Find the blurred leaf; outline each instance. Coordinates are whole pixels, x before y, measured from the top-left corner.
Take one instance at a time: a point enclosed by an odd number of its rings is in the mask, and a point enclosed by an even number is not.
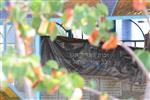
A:
[[[33,14],[35,14],[39,13],[41,7],[42,1],[43,0],[37,0],[39,1],[35,0],[32,0],[31,4],[31,8],[33,12]]]
[[[42,35],[48,34],[47,33],[49,23],[47,19],[43,18],[41,21],[40,25],[38,29],[38,33],[40,33]]]
[[[39,27],[41,22],[41,20],[40,16],[33,16],[32,19],[32,27],[36,29],[36,31]]]
[[[49,66],[50,68],[57,69],[59,68],[59,66],[57,62],[53,60],[49,60],[46,64],[46,66]]]
[[[56,39],[59,32],[58,31],[59,31],[59,28],[58,27],[56,27],[56,23],[55,23],[55,26],[53,27],[53,31],[50,32],[50,30],[48,29],[48,34],[50,36],[51,41],[54,41]],[[49,28],[50,28],[50,27]]]
[[[35,88],[36,91],[47,91],[48,89],[46,85],[45,86],[44,82],[42,82],[38,84]]]
[[[54,41],[57,37],[58,30],[57,29],[53,31],[55,32],[51,34],[50,37],[51,41]]]
[[[101,15],[107,16],[108,14],[108,10],[107,6],[101,3],[102,4],[97,4],[96,7],[97,7],[96,10],[98,11],[96,11],[99,17]]]
[[[103,93],[103,94],[99,96],[99,100],[109,100],[109,95],[107,93]]]
[[[22,23],[26,23],[28,21],[26,19],[27,13],[23,12],[22,9],[18,6],[16,6],[13,10],[11,14],[11,20],[15,22]]]
[[[60,93],[61,93],[67,97],[70,97],[72,94],[74,89],[72,84],[69,80],[68,82],[63,82],[63,85],[62,83],[60,89]]]
[[[117,47],[118,45],[117,46],[118,41],[117,37],[113,34],[111,34],[109,40],[105,41],[106,42],[102,45],[102,49],[105,50],[111,50]]]
[[[38,90],[43,91],[47,91],[52,92],[53,90],[54,88],[55,90],[55,86],[59,86],[60,82],[61,81],[55,78],[50,77],[52,76],[46,75],[44,80],[40,83],[37,85],[35,89]]]
[[[89,87],[96,89],[96,85],[97,86],[95,81],[94,80],[90,80],[88,84]]]
[[[51,7],[48,2],[50,1],[42,1],[41,6],[40,12],[43,16],[44,15],[45,18],[49,19],[52,13]]]
[[[28,67],[26,71],[25,75],[31,79],[33,81],[37,80],[36,79],[36,77],[32,69],[30,68],[32,67]]]
[[[11,71],[15,78],[19,78],[24,76],[26,72],[27,67],[22,65],[19,66],[11,69],[13,70]]]
[[[51,5],[52,11],[58,12],[62,10],[65,0],[58,0],[54,2],[55,1],[51,0],[49,2],[50,7]]]
[[[70,97],[72,95],[74,88],[71,78],[67,75],[63,75],[65,76],[59,78],[60,82],[61,82],[60,87],[60,93],[61,93],[65,96]]]
[[[141,50],[137,50],[136,53],[139,58],[143,63],[148,71],[150,71],[150,52],[149,51]]]
[[[83,18],[83,14],[84,10],[83,6],[76,5],[74,9],[74,19],[77,21]],[[86,12],[85,11],[85,13],[86,13]]]
[[[96,29],[92,31],[88,39],[89,43],[95,46],[98,46],[99,44],[100,39],[100,35],[101,35],[97,29]]]
[[[101,23],[100,22],[99,28],[101,29],[105,29],[106,31],[107,27],[107,23],[103,23],[105,22]]]
[[[76,87],[80,88],[84,86],[84,80],[79,74],[75,73],[70,73],[70,75],[69,75],[71,79],[74,86],[75,87]]]
[[[99,30],[100,34],[100,39],[103,41],[109,40],[110,37],[110,33],[103,29],[101,29]]]
[[[113,21],[111,20],[106,20],[107,29],[109,30],[113,29],[114,25]]]
[[[28,61],[26,62],[32,65],[32,67],[36,67],[40,65],[40,58],[38,56],[34,55],[32,55],[28,56],[27,58],[24,58]]]
[[[44,67],[48,67],[49,69],[53,68],[51,69],[59,69],[59,66],[57,62],[53,60],[48,60],[50,61],[47,61]]]
[[[6,89],[6,87],[7,89],[9,85],[7,81],[5,79],[5,81],[0,79],[1,84],[0,85],[0,90],[2,91]]]

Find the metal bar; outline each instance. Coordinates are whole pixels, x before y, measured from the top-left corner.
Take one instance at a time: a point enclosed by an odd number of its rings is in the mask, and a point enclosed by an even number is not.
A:
[[[135,22],[132,20],[128,20],[130,21],[136,25],[140,30],[143,36],[143,38],[145,38],[144,33],[140,26]]]
[[[4,51],[2,52],[5,52],[7,47],[7,25],[4,21],[3,23],[4,27],[4,36],[3,34],[4,38],[4,43],[3,41],[4,45],[4,50],[3,48]]]
[[[35,38],[34,44],[35,42],[34,47],[35,45],[34,49],[34,53],[38,56],[40,57],[40,53],[41,55],[40,50],[41,50],[40,47],[40,36],[38,35],[36,35]],[[41,100],[40,97],[41,96],[40,92],[36,92],[35,94],[36,100]]]
[[[35,45],[34,51],[36,55],[40,57],[40,37],[41,36],[37,35],[35,37],[35,43],[34,41]],[[36,92],[35,95],[36,100],[41,100],[40,97],[41,96],[40,92]]]
[[[144,42],[146,40],[121,40],[119,41],[126,42]]]
[[[40,37],[41,36],[37,35],[35,37],[35,44],[34,53],[38,56],[40,56]]]
[[[136,47],[136,42],[134,42],[134,47]]]
[[[145,17],[143,16],[107,16],[106,18],[110,20],[121,20],[134,19],[145,19]]]

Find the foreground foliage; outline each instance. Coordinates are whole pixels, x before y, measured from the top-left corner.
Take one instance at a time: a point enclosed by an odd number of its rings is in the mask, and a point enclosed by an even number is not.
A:
[[[105,42],[102,45],[102,49],[107,50],[113,49],[117,47],[118,40],[115,34],[110,32],[113,27],[112,21],[106,19],[106,16],[108,16],[108,11],[107,7],[103,4],[98,4],[93,7],[91,7],[85,4],[81,5],[77,5],[72,9],[63,9],[63,4],[64,6],[65,1],[61,0],[54,0],[56,1],[50,0],[46,1],[38,0],[31,0],[26,3],[20,1],[12,2],[7,6],[1,6],[5,9],[10,13],[8,20],[12,21],[15,26],[17,31],[16,33],[18,49],[17,53],[12,52],[4,54],[1,58],[3,65],[3,71],[7,79],[5,80],[0,79],[4,84],[13,82],[15,80],[21,78],[26,78],[33,89],[40,91],[46,91],[50,93],[54,93],[59,90],[63,94],[68,97],[73,98],[77,98],[74,100],[80,100],[82,96],[82,90],[85,85],[84,80],[77,72],[69,73],[54,61],[52,60],[48,61],[43,67],[40,63],[40,59],[37,56],[33,55],[33,52],[31,46],[34,37],[37,33],[46,36],[50,36],[50,40],[55,40],[59,32],[58,33],[57,23],[49,20],[49,18],[56,16],[62,18],[62,25],[67,29],[73,29],[71,30],[82,29],[83,33],[89,36],[88,40],[90,44],[95,46],[99,46],[100,41]],[[137,51],[137,54],[148,70],[150,70],[150,62],[149,64],[150,57],[150,53],[143,50],[144,51]],[[135,0],[134,1],[134,6],[137,10],[141,10],[145,9],[145,4],[137,8]],[[106,94],[100,96],[100,100],[106,100],[110,97]],[[32,16],[32,23],[28,23],[27,16],[31,14]],[[75,95],[77,91],[78,95]],[[2,88],[4,86],[4,85],[0,87]],[[4,2],[6,1],[1,1]]]

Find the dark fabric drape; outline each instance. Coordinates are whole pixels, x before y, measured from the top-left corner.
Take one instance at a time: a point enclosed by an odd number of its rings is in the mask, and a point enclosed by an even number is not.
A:
[[[89,44],[87,40],[75,39],[64,37],[57,37],[57,39],[53,42],[47,37],[42,37],[41,44],[41,63],[44,65],[46,61],[50,60],[51,59],[56,60],[60,65],[60,67],[64,67],[65,68],[69,71],[75,71],[83,75],[87,75],[106,76],[110,76],[122,79],[124,79],[128,78],[134,81],[139,81],[143,80],[143,75],[141,71],[136,64],[136,63],[133,62],[132,59],[127,53],[124,49],[119,46],[115,49],[114,50],[106,51],[103,50],[99,47],[95,47]],[[131,48],[134,49],[136,48]]]

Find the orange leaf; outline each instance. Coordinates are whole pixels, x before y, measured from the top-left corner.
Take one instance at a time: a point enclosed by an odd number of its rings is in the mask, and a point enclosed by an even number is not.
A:
[[[73,15],[73,10],[70,8],[69,8],[65,10],[65,15],[67,20],[70,20]]]
[[[105,22],[106,20],[104,16],[101,16],[99,20],[100,20],[101,23]]]
[[[95,43],[99,33],[99,31],[95,29],[91,34],[88,39],[88,40],[90,44],[94,44]]]
[[[42,82],[41,80],[37,80],[32,84],[32,88],[35,88],[38,84]]]
[[[49,93],[52,94],[53,94],[58,91],[59,87],[59,85],[55,85],[50,91],[49,89]]]
[[[69,8],[65,10],[64,16],[65,20],[65,24],[64,22],[65,27],[69,28],[72,24],[73,19],[72,21],[73,17],[73,10],[70,8]]]
[[[109,40],[105,42],[102,46],[102,49],[107,50],[113,49],[117,47],[117,43],[118,43],[117,37],[113,35],[111,35]]]
[[[99,98],[99,100],[108,100],[108,94],[103,94],[105,95],[100,95]]]
[[[38,80],[43,80],[44,79],[44,75],[41,67],[34,67],[33,70],[35,74],[36,75],[38,75],[36,76],[40,79]]]
[[[8,82],[11,83],[14,81],[14,77],[11,72],[10,74],[9,72],[8,77]]]
[[[138,11],[140,11],[144,10],[147,4],[147,0],[133,0],[133,8]]]
[[[26,55],[30,55],[32,53],[32,49],[31,46],[33,38],[31,37],[26,37],[24,40],[25,49]]]
[[[64,75],[65,73],[61,71],[52,70],[52,73],[51,73],[53,77],[60,77]]]
[[[49,23],[48,20],[44,19],[43,18],[40,24],[40,26],[38,30],[39,33],[44,34],[46,33],[48,26]]]
[[[48,31],[51,35],[53,33],[56,26],[56,23],[54,22],[50,22],[48,29]]]

